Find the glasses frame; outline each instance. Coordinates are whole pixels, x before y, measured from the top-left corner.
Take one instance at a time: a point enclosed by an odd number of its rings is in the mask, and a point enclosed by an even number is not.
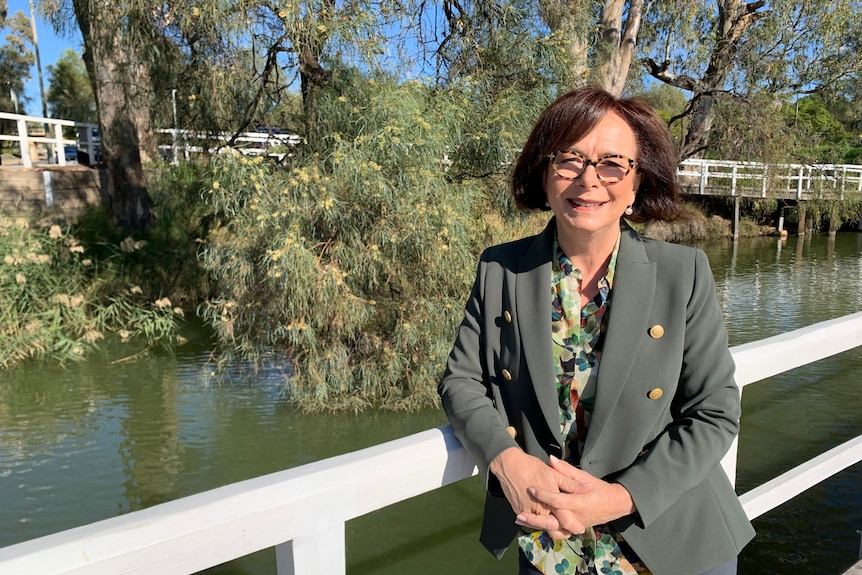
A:
[[[631,171],[637,169],[638,165],[636,160],[620,154],[606,154],[594,160],[587,159],[583,154],[574,150],[560,150],[552,153],[547,156],[551,163],[555,174],[559,177],[569,181],[573,181],[582,176],[588,166],[593,166],[596,171],[596,176],[601,182],[609,184],[617,183],[625,179]],[[559,173],[557,164],[555,160],[557,154],[563,153],[578,156],[584,161],[584,168],[577,176],[573,177],[564,176]],[[603,178],[598,172],[598,164],[604,160],[610,158],[616,158],[626,160],[629,166],[624,175],[617,180]]]

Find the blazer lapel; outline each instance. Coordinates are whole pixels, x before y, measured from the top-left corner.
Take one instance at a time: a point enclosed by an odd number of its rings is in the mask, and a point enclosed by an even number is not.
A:
[[[550,291],[551,263],[555,222],[553,217],[542,234],[538,236],[530,249],[520,258],[516,284],[516,297],[517,313],[521,330],[520,336],[523,353],[538,403],[552,436],[559,440],[559,409],[552,363],[553,359],[551,332],[551,307]]]
[[[642,241],[635,232],[625,224],[622,233],[611,295],[607,329],[605,335],[597,380],[596,400],[584,451],[584,457],[597,444],[611,419],[611,415],[629,378],[635,358],[647,329],[647,325],[654,298],[656,279],[655,263],[649,262]]]

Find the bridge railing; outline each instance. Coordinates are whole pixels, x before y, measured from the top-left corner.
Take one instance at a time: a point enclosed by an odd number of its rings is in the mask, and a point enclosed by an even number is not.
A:
[[[176,164],[181,154],[187,161],[191,154],[214,154],[226,149],[234,149],[243,155],[256,156],[266,156],[282,162],[290,153],[291,149],[300,144],[302,139],[299,135],[288,133],[275,129],[264,129],[260,131],[244,132],[236,134],[229,132],[212,132],[181,129],[158,129],[157,134],[170,135],[170,143],[159,143],[160,156],[164,159],[170,159]]]
[[[862,197],[862,166],[845,164],[766,164],[751,162],[697,159],[686,159],[680,165],[677,173],[681,183],[688,193],[703,195],[724,195],[762,198],[775,197],[786,199],[805,200],[818,198],[843,199],[849,196]]]
[[[38,155],[38,148],[45,148],[47,162],[63,165],[77,160],[79,150],[89,158],[89,165],[94,165],[97,159],[99,143],[98,128],[97,124],[77,122],[69,120],[37,117],[0,112],[0,125],[4,125],[1,120],[9,120],[15,122],[15,129],[13,134],[0,133],[0,141],[8,141],[17,142],[23,167],[31,168]],[[74,128],[77,135],[75,139],[64,137],[64,128]],[[66,147],[74,148],[74,156],[67,157]]]
[[[121,516],[0,549],[0,573],[11,575],[158,573],[162,575],[187,575],[263,549],[275,547],[278,575],[333,575],[346,573],[345,523],[349,520],[476,474],[476,469],[448,425],[336,457],[244,481]],[[740,391],[743,386],[862,345],[862,312],[772,337],[732,348]],[[853,439],[740,496],[748,516],[753,519],[843,469],[862,460],[862,435]],[[735,477],[736,444],[722,462],[730,478]]]

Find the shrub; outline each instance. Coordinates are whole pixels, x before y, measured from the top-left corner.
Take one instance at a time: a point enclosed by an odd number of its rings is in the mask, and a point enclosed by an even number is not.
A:
[[[61,363],[80,359],[108,334],[113,333],[124,341],[142,341],[148,346],[172,343],[177,317],[182,315],[182,311],[172,306],[170,300],[164,297],[148,301],[140,287],[133,285],[120,286],[106,278],[111,275],[100,272],[99,261],[88,255],[83,244],[67,230],[58,225],[35,226],[23,218],[12,219],[0,217],[0,246],[4,255],[0,265],[0,367],[7,368],[29,358],[49,358]],[[116,251],[141,249],[144,245],[128,237]]]

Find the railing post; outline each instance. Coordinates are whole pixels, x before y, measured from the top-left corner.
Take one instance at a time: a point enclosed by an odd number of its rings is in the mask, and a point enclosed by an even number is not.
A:
[[[797,194],[797,201],[802,199],[803,180],[804,170],[804,166],[800,165],[798,171]]]
[[[707,184],[708,170],[707,164],[701,161],[700,165],[701,169],[699,190],[699,194],[702,195],[705,193],[705,189]]]
[[[58,123],[54,125],[55,152],[57,159],[57,164],[62,166],[66,165],[65,156],[65,147],[63,140],[62,126]]]
[[[306,536],[289,541],[276,546],[277,575],[346,575],[345,523],[340,523],[321,533],[310,533]]]
[[[27,168],[32,167],[32,162],[30,154],[29,143],[26,122],[22,117],[17,120],[17,125],[19,140],[19,144],[21,155],[22,165]]]

